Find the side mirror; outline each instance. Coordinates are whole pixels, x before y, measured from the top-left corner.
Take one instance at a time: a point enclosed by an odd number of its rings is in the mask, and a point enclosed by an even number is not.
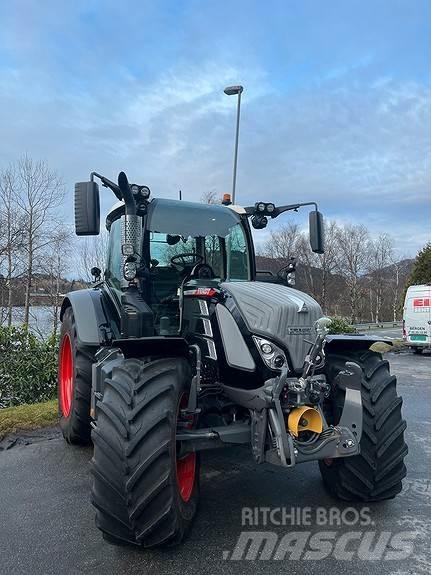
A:
[[[76,235],[80,236],[99,235],[100,231],[100,214],[99,191],[98,184],[93,181],[88,182],[80,182],[75,184],[75,199],[74,203],[75,209],[75,227]]]
[[[316,210],[309,213],[309,230],[310,244],[311,248],[314,253],[323,254],[324,252],[324,230],[323,215],[318,211]]]

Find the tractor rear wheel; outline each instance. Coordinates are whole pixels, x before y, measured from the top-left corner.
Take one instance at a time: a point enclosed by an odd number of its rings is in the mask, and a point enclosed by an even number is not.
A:
[[[318,461],[324,483],[331,494],[340,499],[350,501],[379,501],[394,498],[402,490],[402,480],[406,474],[404,459],[408,451],[404,438],[406,424],[401,415],[402,398],[397,395],[396,386],[396,377],[390,374],[388,361],[382,359],[380,354],[368,350],[362,351],[327,355],[327,377],[332,383],[337,374],[345,365],[345,361],[353,361],[363,369],[362,386],[363,418],[363,430],[360,444],[361,452],[357,456]],[[336,424],[340,417],[344,402],[345,390],[338,388],[334,391],[331,423]]]
[[[60,420],[60,426],[64,437],[69,444],[90,444],[91,436],[90,400],[91,396],[91,373],[95,350],[94,348],[80,345],[77,340],[76,324],[72,308],[68,307],[64,313],[60,334],[60,341],[58,371],[58,400]]]
[[[182,408],[186,407],[191,377],[190,367],[185,358],[161,358],[157,359],[125,359],[121,365],[114,368],[110,377],[106,378],[103,396],[96,404],[96,425],[93,431],[94,454],[92,462],[93,480],[92,501],[96,509],[96,523],[107,541],[115,544],[128,543],[149,547],[179,543],[190,527],[197,508],[199,492],[199,462],[197,453],[181,455],[176,440],[177,425],[193,426],[193,420],[185,418]]]

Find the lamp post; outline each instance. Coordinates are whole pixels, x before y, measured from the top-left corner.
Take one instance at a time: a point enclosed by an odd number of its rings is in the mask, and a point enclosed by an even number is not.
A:
[[[239,138],[240,111],[241,97],[243,90],[243,86],[238,85],[236,86],[229,86],[224,89],[224,93],[229,96],[234,95],[238,95],[237,111],[236,128],[234,155],[233,177],[232,192],[232,203],[235,204],[236,177],[237,173],[238,144]]]

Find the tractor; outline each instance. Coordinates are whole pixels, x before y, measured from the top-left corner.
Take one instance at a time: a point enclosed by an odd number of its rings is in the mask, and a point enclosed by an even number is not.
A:
[[[391,499],[401,491],[407,450],[403,435],[406,425],[401,412],[402,400],[397,394],[395,377],[390,374],[388,362],[371,347],[379,338],[362,335],[330,335],[330,319],[324,316],[318,303],[310,296],[291,287],[295,268],[292,261],[275,276],[257,272],[251,228],[261,229],[283,213],[309,206],[309,230],[311,249],[318,254],[324,251],[324,218],[313,201],[279,206],[263,200],[250,207],[233,206],[226,196],[223,203],[215,205],[152,197],[146,185],[130,184],[124,172],[119,173],[117,184],[93,171],[89,181],[75,184],[75,226],[78,237],[100,234],[99,180],[118,200],[105,219],[109,237],[105,272],[93,267],[94,281],[90,288],[69,292],[62,303],[58,377],[60,424],[65,440],[71,444],[93,444],[92,473],[92,502],[96,511],[96,524],[108,542],[149,547],[179,544],[190,528],[197,510],[201,451],[243,445],[256,464],[274,465],[288,470],[301,463],[318,461],[324,485],[334,497],[346,501],[370,502]]]

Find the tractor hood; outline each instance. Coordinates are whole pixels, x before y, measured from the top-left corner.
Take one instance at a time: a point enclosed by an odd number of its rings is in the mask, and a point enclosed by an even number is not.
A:
[[[302,292],[282,285],[254,281],[252,282],[225,282],[221,284],[222,289],[232,297],[249,331],[253,334],[263,336],[277,343],[288,352],[292,366],[296,371],[301,369],[310,346],[304,339],[311,341],[315,339],[314,322],[322,316],[321,307],[313,298]]]

